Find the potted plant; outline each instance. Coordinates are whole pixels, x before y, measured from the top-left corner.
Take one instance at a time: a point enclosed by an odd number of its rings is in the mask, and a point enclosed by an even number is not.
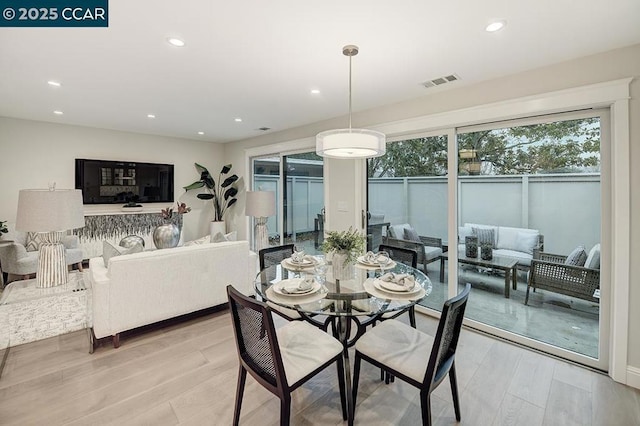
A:
[[[351,227],[346,231],[329,231],[326,238],[322,244],[321,249],[325,254],[332,254],[332,258],[333,274],[335,279],[349,279],[353,274],[353,266],[358,256],[363,253],[366,241],[364,236],[358,231]]]
[[[197,189],[205,188],[207,192],[197,194],[197,198],[204,200],[212,200],[214,212],[214,222],[222,222],[226,211],[237,202],[236,196],[239,190],[234,186],[239,178],[234,174],[223,179],[224,176],[230,173],[233,164],[224,165],[220,172],[217,183],[213,178],[207,168],[197,163],[194,163],[196,169],[200,175],[201,179],[183,188],[187,191]],[[225,234],[224,223],[222,226],[222,233]]]

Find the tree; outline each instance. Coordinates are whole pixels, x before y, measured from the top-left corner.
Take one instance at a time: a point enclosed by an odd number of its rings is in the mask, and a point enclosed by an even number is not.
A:
[[[599,170],[600,158],[600,126],[597,118],[590,118],[529,125],[458,134],[459,149],[473,154],[470,159],[460,159],[460,174],[478,174],[481,169],[482,174],[529,174],[559,172],[577,172],[592,169]],[[369,177],[416,176],[434,176],[445,175],[447,171],[447,140],[446,136],[413,139],[387,144],[387,155],[369,161]],[[480,166],[476,170],[469,167],[470,162]]]

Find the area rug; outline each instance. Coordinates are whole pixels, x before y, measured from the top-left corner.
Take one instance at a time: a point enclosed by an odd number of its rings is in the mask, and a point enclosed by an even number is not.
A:
[[[80,288],[73,291],[57,292],[53,291],[44,297],[31,297],[34,289],[19,282],[14,282],[11,289],[5,289],[1,297],[0,314],[0,347],[15,346],[68,333],[86,328],[88,319],[88,302],[87,298],[89,291]]]

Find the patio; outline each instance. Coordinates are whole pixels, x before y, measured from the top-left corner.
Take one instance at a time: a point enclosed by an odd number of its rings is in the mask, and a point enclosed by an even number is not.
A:
[[[598,357],[599,311],[599,304],[543,290],[530,293],[529,304],[524,304],[527,278],[526,273],[519,272],[517,290],[511,289],[510,298],[504,298],[504,276],[497,274],[490,274],[480,269],[469,267],[459,269],[459,285],[469,282],[473,288],[465,314],[466,318],[479,322],[594,358]],[[421,303],[422,306],[439,310],[446,297],[447,274],[445,270],[445,284],[438,281],[440,270],[439,262],[428,265],[428,273],[433,285],[432,294]]]

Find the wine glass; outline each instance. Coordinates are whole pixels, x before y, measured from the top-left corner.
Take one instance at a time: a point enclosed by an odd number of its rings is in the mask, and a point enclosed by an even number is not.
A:
[[[326,281],[326,275],[328,268],[327,264],[323,262],[318,262],[318,263],[314,265],[314,271],[316,278],[316,279],[321,285],[323,287]]]
[[[299,244],[295,244],[294,247],[294,251],[292,256],[292,260],[297,263],[301,263],[302,262],[305,255],[305,251],[303,246]]]
[[[377,255],[376,260],[381,270],[381,276],[384,275],[385,271],[385,267],[389,265],[391,262],[391,260],[389,256],[389,253],[385,251],[379,251]]]

